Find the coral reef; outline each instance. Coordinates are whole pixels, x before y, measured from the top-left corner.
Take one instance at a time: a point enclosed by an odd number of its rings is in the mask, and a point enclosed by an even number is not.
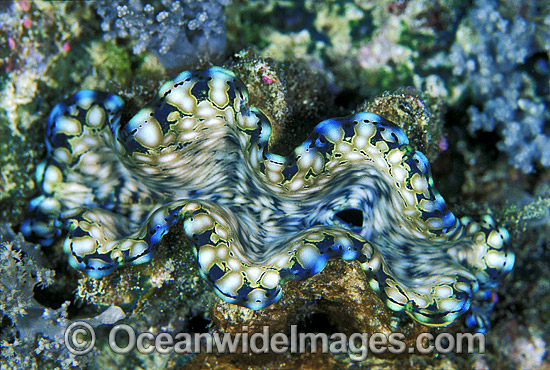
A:
[[[508,155],[511,164],[525,173],[531,173],[537,166],[550,167],[550,138],[548,134],[546,109],[548,89],[542,97],[537,92],[537,77],[529,70],[537,63],[548,64],[547,58],[534,56],[544,50],[542,46],[537,45],[536,35],[539,28],[545,26],[529,20],[536,17],[537,6],[524,2],[523,6],[514,2],[500,4],[495,0],[479,1],[471,8],[457,31],[456,41],[450,50],[449,61],[453,67],[453,74],[467,81],[463,88],[468,89],[477,103],[467,108],[470,119],[468,130],[472,133],[482,130],[498,132],[502,138],[498,145],[499,149]],[[517,7],[523,9],[519,16],[507,17],[506,6],[511,13]],[[548,78],[548,66],[543,74]],[[505,8],[501,13],[498,8]]]
[[[0,191],[1,213],[5,220],[8,208],[11,222],[18,223],[17,217],[22,217],[25,205],[21,201],[32,193],[34,187],[32,175],[34,162],[40,154],[39,146],[35,142],[25,139],[30,136],[41,135],[43,132],[37,112],[40,106],[38,96],[39,85],[46,80],[45,74],[48,65],[62,49],[63,43],[67,42],[70,33],[79,34],[78,28],[68,28],[66,22],[60,21],[51,8],[56,6],[58,11],[66,6],[60,5],[49,5],[44,2],[16,1],[12,2],[4,2],[0,17],[0,36],[2,43],[0,58],[0,65],[2,72],[0,79],[0,98],[2,102],[0,112],[0,152]],[[40,32],[44,30],[53,30],[52,34]],[[48,13],[44,18],[38,14]]]
[[[0,344],[2,351],[2,369],[38,369],[59,367],[64,368],[82,368],[93,360],[93,354],[77,356],[68,350],[65,344],[65,330],[72,322],[68,317],[68,308],[71,302],[66,301],[56,310],[44,306],[35,299],[35,289],[41,290],[53,284],[55,275],[53,270],[43,267],[36,261],[47,262],[38,245],[34,245],[25,241],[21,235],[13,232],[9,224],[0,224],[0,269],[2,273],[0,281],[0,311],[2,315],[2,332]],[[96,328],[101,325],[110,325],[125,317],[124,313],[118,306],[111,306],[102,313],[94,317],[78,320],[87,323]]]
[[[224,53],[226,40],[224,7],[230,4],[232,0],[200,1],[162,0],[148,2],[139,0],[125,1],[111,1],[106,0],[94,2],[94,6],[98,15],[102,18],[101,27],[104,32],[104,40],[108,41],[115,38],[130,39],[134,54],[140,54],[147,50],[153,52],[167,69],[182,69],[195,65],[200,62],[219,59]]]
[[[413,84],[418,73],[417,69],[427,57],[446,47],[452,38],[454,29],[466,4],[462,1],[334,1],[328,0],[318,1],[304,0],[291,2],[265,1],[251,1],[235,14],[228,8],[228,39],[230,44],[252,49],[262,55],[284,62],[300,59],[325,73],[331,81],[334,90],[340,89],[353,94],[359,100],[350,102],[348,108],[360,103],[362,99],[387,91]],[[236,30],[245,30],[244,34]]]
[[[510,360],[511,364],[517,368],[526,370],[545,369],[550,369],[550,362],[545,359],[547,350],[547,344],[543,338],[543,334],[541,328],[530,327],[526,328],[521,325],[515,319],[511,319],[504,322],[498,329],[497,335],[498,341],[497,343],[504,353]]]
[[[386,93],[369,101],[363,106],[358,107],[358,111],[366,111],[373,112],[382,116],[393,122],[399,122],[400,126],[406,134],[413,146],[426,155],[428,159],[432,162],[436,159],[439,152],[445,149],[443,142],[445,141],[443,134],[443,108],[440,101],[436,98],[431,98],[427,95],[418,92],[413,89],[409,89],[410,91],[399,93]]]
[[[290,61],[299,58],[325,71],[337,88],[344,88],[364,97],[376,95],[385,90],[394,90],[398,86],[414,85],[418,90],[453,103],[460,99],[470,103],[468,129],[472,135],[481,130],[498,133],[501,138],[497,148],[507,155],[511,164],[525,173],[530,173],[537,167],[550,167],[550,139],[546,132],[548,117],[544,109],[550,100],[547,81],[550,73],[547,54],[550,43],[549,19],[550,11],[546,4],[536,4],[526,1],[477,1],[469,8],[464,2],[391,1],[317,2],[306,1],[282,3],[273,2],[260,6],[256,1],[231,27],[243,27],[245,17],[248,37],[258,52],[281,61]],[[253,18],[262,19],[261,28],[256,30]],[[292,14],[285,23],[276,14]]]
[[[59,309],[53,310],[42,306],[35,300],[33,291],[35,287],[47,287],[53,283],[54,271],[41,267],[30,256],[38,253],[32,244],[25,242],[20,234],[15,236],[8,225],[3,224],[0,231],[2,236],[0,244],[0,269],[2,273],[0,283],[0,309],[3,318],[7,317],[11,324],[5,325],[4,320],[0,346],[2,350],[2,357],[5,362],[1,367],[35,369],[42,368],[44,362],[55,363],[67,368],[86,363],[88,359],[84,357],[77,359],[65,349],[63,340],[65,327],[69,324],[67,310],[69,302],[65,302]]]
[[[53,103],[59,96],[59,90],[70,89],[78,85],[88,88],[115,88],[123,92],[137,90],[144,97],[143,89],[150,84],[143,76],[161,75],[164,71],[153,56],[134,60],[132,53],[111,43],[104,43],[93,37],[95,19],[89,2],[20,1],[3,2],[0,14],[0,35],[3,43],[0,55],[0,98],[0,131],[2,139],[0,143],[0,216],[16,224],[22,221],[27,205],[25,199],[29,197],[35,189],[34,179],[35,165],[44,153],[43,143],[28,138],[43,137],[45,128],[42,123],[46,120]],[[91,74],[82,72],[92,70]],[[142,83],[132,86],[143,79]],[[133,71],[131,65],[137,67]]]
[[[108,345],[109,317],[122,318],[138,331],[177,333],[237,333],[245,324],[251,334],[267,323],[273,331],[288,332],[291,323],[304,332],[409,330],[411,340],[418,331],[436,332],[388,309],[369,285],[357,262],[334,260],[310,279],[285,281],[281,300],[264,309],[254,311],[220,301],[201,276],[191,247],[182,231],[172,227],[159,244],[156,256],[147,264],[126,266],[98,280],[67,267],[61,239],[41,249],[5,227],[0,230],[4,282],[15,289],[1,289],[2,323],[0,338],[2,369],[23,368],[86,367],[91,369],[168,368],[319,368],[428,369],[549,368],[550,276],[548,270],[550,229],[549,120],[546,108],[550,102],[550,7],[545,1],[512,0],[438,1],[424,0],[302,0],[298,1],[254,0],[212,1],[165,0],[69,1],[17,0],[0,2],[0,218],[18,230],[28,203],[38,193],[34,169],[45,153],[43,141],[48,114],[54,105],[79,89],[104,90],[124,98],[121,120],[126,122],[154,96],[161,83],[181,70],[166,72],[167,67],[192,69],[209,67],[214,63],[235,71],[251,94],[251,105],[260,109],[274,125],[269,151],[284,155],[302,142],[320,120],[366,110],[402,124],[412,146],[429,157],[438,189],[456,214],[490,214],[509,230],[517,266],[489,297],[494,306],[485,354],[440,354],[433,356],[404,355],[394,358],[371,356],[357,363],[347,354],[334,355],[314,353],[265,356],[205,354],[185,356],[131,353],[125,355],[113,354]],[[88,357],[71,357],[58,340],[61,327],[81,317],[99,330],[97,346]],[[448,332],[465,331],[464,320],[456,320]]]

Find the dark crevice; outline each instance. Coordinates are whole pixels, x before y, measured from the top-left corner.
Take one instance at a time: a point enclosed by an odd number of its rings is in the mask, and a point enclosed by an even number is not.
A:
[[[335,217],[347,224],[354,227],[362,227],[363,225],[363,213],[361,210],[355,209],[346,209],[344,210],[336,213]]]
[[[205,318],[205,313],[203,312],[199,312],[189,318],[187,332],[192,333],[208,333],[211,325],[211,321]]]
[[[324,333],[329,335],[335,333],[340,332],[337,327],[333,325],[328,315],[324,313],[313,313],[300,320],[297,324],[297,333]]]

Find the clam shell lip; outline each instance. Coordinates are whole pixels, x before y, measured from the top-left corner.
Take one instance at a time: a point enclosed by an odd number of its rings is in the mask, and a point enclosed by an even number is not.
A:
[[[288,278],[303,279],[322,271],[330,258],[358,259],[368,276],[370,286],[379,293],[390,310],[403,311],[426,325],[445,325],[469,308],[478,290],[486,291],[511,270],[515,257],[507,248],[509,234],[488,215],[478,222],[468,217],[457,219],[434,186],[427,157],[412,148],[402,128],[374,113],[366,112],[321,121],[310,136],[287,157],[268,152],[268,146],[272,128],[268,118],[260,110],[248,106],[248,91],[234,73],[220,67],[184,72],[161,86],[156,99],[124,123],[121,114],[123,100],[118,96],[84,89],[51,110],[46,131],[47,160],[37,167],[37,180],[43,194],[30,202],[31,216],[20,228],[25,235],[37,237],[47,246],[65,229],[69,231],[63,247],[72,266],[97,279],[124,265],[149,262],[163,237],[177,225],[182,239],[194,244],[200,272],[224,300],[259,310],[282,297],[281,282]],[[359,220],[336,217],[336,213],[351,209],[363,213]]]

